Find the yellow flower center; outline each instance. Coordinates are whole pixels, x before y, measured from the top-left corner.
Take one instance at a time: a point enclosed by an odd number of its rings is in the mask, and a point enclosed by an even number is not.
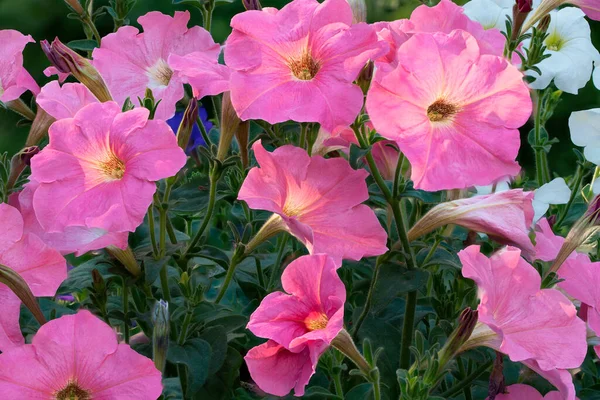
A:
[[[125,171],[125,164],[115,155],[111,153],[108,159],[100,163],[100,169],[109,181],[118,180],[122,179],[124,175]]]
[[[314,78],[320,69],[320,65],[318,61],[317,62],[307,50],[298,58],[289,60],[288,65],[292,73],[297,79],[302,80],[310,80]]]
[[[76,381],[69,381],[65,387],[59,391],[54,394],[56,400],[91,400],[92,398],[90,392],[81,388]]]
[[[545,44],[548,50],[555,51],[560,51],[563,46],[564,46],[565,42],[557,32],[554,32],[548,36],[545,41]]]
[[[304,321],[306,328],[310,331],[320,330],[326,328],[328,323],[328,319],[326,315],[322,313],[311,313]]]
[[[159,59],[153,66],[147,69],[147,74],[150,79],[150,89],[167,86],[172,78],[173,72],[168,65],[163,59]]]
[[[438,122],[443,121],[449,118],[455,114],[460,110],[456,105],[449,103],[442,99],[437,100],[428,107],[427,111],[427,115],[430,121],[434,122]]]

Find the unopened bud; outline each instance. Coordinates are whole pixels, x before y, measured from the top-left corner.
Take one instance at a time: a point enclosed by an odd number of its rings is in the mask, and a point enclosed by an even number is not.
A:
[[[528,15],[531,10],[532,4],[532,0],[517,0],[513,8],[513,15],[512,22],[513,20],[511,40],[515,40],[519,37],[521,33],[521,29]]]
[[[42,325],[47,322],[33,294],[26,281],[15,271],[10,268],[0,264],[0,282],[8,287],[21,301],[31,312],[38,322]]]
[[[543,17],[538,25],[538,30],[542,33],[546,33],[549,27],[551,20],[551,15],[549,14],[544,17]]]
[[[103,79],[95,67],[93,67],[89,60],[83,57],[65,45],[57,38],[50,44],[45,39],[41,43],[42,49],[52,64],[56,67],[59,72],[66,73],[71,73],[76,79],[87,87],[95,96],[99,101],[104,102],[112,100],[110,93]]]
[[[569,2],[568,0],[543,0],[531,15],[523,27],[523,33],[525,33],[539,21],[541,21],[538,26],[538,30],[545,32],[548,26],[549,22],[549,17],[544,29],[543,19],[550,16],[549,15],[550,12],[563,4]]]
[[[156,368],[162,373],[165,369],[169,344],[169,336],[170,330],[169,315],[168,302],[160,299],[155,305],[152,319],[153,321],[153,333],[152,337],[153,353],[153,360]]]
[[[358,86],[362,89],[363,93],[366,95],[369,89],[373,75],[374,71],[374,63],[370,60],[361,71],[357,79]]]
[[[6,107],[10,110],[22,116],[28,120],[32,121],[35,117],[35,113],[19,98],[19,99],[12,100],[5,103]]]
[[[277,214],[273,214],[263,225],[249,243],[245,247],[245,253],[250,254],[254,249],[267,240],[273,237],[279,233],[286,230],[286,226],[282,218]]]
[[[106,290],[106,285],[104,279],[100,273],[97,269],[93,269],[92,272],[92,284],[93,288],[96,293],[102,293]]]
[[[81,16],[85,15],[84,14],[84,10],[79,1],[77,0],[64,0],[68,7],[70,8],[76,13]]]
[[[367,6],[365,0],[347,0],[352,10],[353,16],[353,24],[356,24],[367,21]]]
[[[31,158],[35,155],[39,153],[40,149],[36,146],[29,146],[31,147],[26,147],[12,157],[11,162],[11,167],[9,176],[6,185],[8,189],[12,189],[17,181],[19,177],[26,168],[26,167],[30,165]]]
[[[199,107],[198,102],[196,98],[192,98],[189,102],[183,115],[181,122],[177,131],[177,141],[179,146],[185,151],[187,148],[192,132],[197,120]]]
[[[219,161],[223,161],[227,155],[234,135],[236,132],[241,121],[232,105],[229,92],[223,93],[221,120],[221,130],[217,154],[217,158]]]
[[[459,318],[458,326],[457,327],[448,339],[446,343],[439,353],[439,371],[443,370],[445,366],[459,351],[463,345],[470,337],[478,321],[478,311],[470,308],[466,308],[462,312]]]
[[[358,350],[349,333],[343,328],[333,340],[332,339],[331,345],[348,357],[366,376],[370,376],[372,368],[363,356]]]
[[[130,247],[128,247],[124,250],[112,245],[106,248],[109,254],[116,258],[132,275],[136,277],[141,274],[141,269]]]
[[[248,168],[249,164],[248,149],[249,137],[250,121],[242,121],[239,125],[237,130],[235,134],[239,147],[240,152],[240,156],[242,163],[244,169]]]
[[[506,390],[505,379],[503,373],[503,354],[499,352],[496,352],[496,357],[490,377],[488,389],[488,400],[494,400],[498,394],[504,394]]]
[[[532,11],[532,0],[516,0],[516,4],[515,4],[517,7],[519,12],[524,13],[528,13]]]
[[[262,7],[259,0],[242,0],[242,2],[246,10],[262,10]]]
[[[51,125],[55,122],[55,118],[49,115],[45,110],[38,106],[37,112],[30,129],[26,142],[26,146],[33,146],[39,144],[48,134],[48,130]]]

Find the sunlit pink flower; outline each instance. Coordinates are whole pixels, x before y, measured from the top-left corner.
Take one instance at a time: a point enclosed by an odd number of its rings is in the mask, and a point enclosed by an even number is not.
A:
[[[49,132],[49,143],[31,162],[31,179],[40,183],[33,196],[33,209],[42,228],[48,232],[64,232],[67,226],[76,226],[100,229],[111,232],[134,231],[141,223],[156,190],[155,181],[172,176],[186,163],[185,153],[178,146],[172,131],[163,120],[148,120],[148,109],[140,108],[123,113],[115,102],[89,104],[77,112],[74,118],[61,119],[51,126]]]
[[[155,100],[161,100],[154,117],[166,120],[174,115],[176,102],[184,96],[183,79],[179,74],[175,73],[168,60],[171,55],[185,56],[191,53],[200,53],[201,60],[212,60],[216,63],[220,50],[219,45],[215,44],[209,32],[197,26],[188,29],[187,26],[190,16],[189,12],[176,12],[173,17],[157,12],[151,12],[139,18],[138,21],[145,31],[141,34],[134,26],[125,26],[103,38],[101,47],[93,50],[93,63],[104,79],[115,101],[122,105],[128,96],[133,103],[137,105],[137,97],[144,98],[146,89],[151,89]],[[211,71],[207,76],[207,80],[215,78]],[[193,60],[200,60],[195,55]],[[195,90],[201,90],[196,85]]]
[[[390,181],[394,180],[400,153],[396,144],[393,141],[385,140],[384,141],[380,141],[374,144],[371,151],[377,167],[383,178]]]
[[[0,264],[15,271],[24,279],[35,296],[54,296],[59,286],[67,276],[66,261],[57,251],[47,246],[35,235],[23,232],[23,219],[18,210],[7,204],[0,203],[0,221],[2,221],[2,228],[0,232]],[[0,314],[0,351],[5,351],[13,347],[22,345],[24,341],[20,328],[19,320],[21,300],[7,287],[0,282],[0,303],[2,307]],[[1,389],[0,393],[4,393]]]
[[[345,0],[327,0],[320,4],[315,0],[295,0],[278,10],[247,11],[236,15],[231,22],[233,30],[227,41],[225,49],[225,62],[231,69],[231,100],[241,120],[260,119],[275,123],[291,120],[302,122],[318,122],[331,133],[337,126],[349,126],[361,110],[363,102],[363,94],[360,88],[352,83],[370,58],[374,59],[388,50],[385,42],[379,42],[373,29],[364,23],[352,25],[352,9]]]
[[[152,400],[157,399],[162,392],[161,375],[151,360],[141,355],[125,344],[118,344],[116,333],[110,327],[88,311],[84,310],[74,315],[67,315],[44,324],[34,337],[32,343],[12,349],[0,355],[0,391],[6,399],[127,399]]]
[[[560,291],[553,289],[540,289],[541,278],[537,270],[521,258],[521,251],[510,246],[497,252],[489,258],[481,253],[479,246],[470,246],[458,254],[463,266],[462,273],[464,277],[474,280],[478,287],[478,294],[480,301],[478,308],[480,322],[468,342],[489,347],[508,355],[511,360],[516,362],[530,360],[534,360],[542,371],[579,367],[583,361],[587,351],[585,323],[577,317],[575,307]]]
[[[110,232],[100,228],[90,228],[83,226],[68,226],[61,232],[48,232],[43,229],[38,220],[33,207],[33,197],[39,185],[36,181],[31,181],[26,184],[21,192],[12,196],[10,204],[14,205],[21,212],[24,222],[24,231],[33,233],[45,243],[52,248],[57,250],[62,254],[68,254],[75,253],[79,256],[89,251],[101,249],[110,246],[115,246],[125,250],[128,244],[128,232]]]
[[[311,254],[324,253],[338,260],[342,258],[358,260],[364,257],[379,255],[386,252],[387,235],[371,208],[361,203],[368,199],[368,192],[365,180],[368,173],[364,170],[353,170],[345,159],[341,158],[326,159],[320,156],[310,157],[303,149],[287,145],[278,148],[271,153],[265,150],[259,140],[253,146],[254,153],[259,166],[250,171],[240,190],[238,199],[246,201],[250,208],[270,211],[279,215],[287,230],[305,244]]]
[[[498,394],[495,398],[497,400],[562,400],[564,399],[560,392],[556,391],[549,392],[544,396],[539,393],[536,389],[528,385],[522,384],[516,384],[508,386],[505,390],[505,393]]]
[[[23,66],[23,56],[22,52],[27,44],[35,42],[30,35],[24,35],[15,30],[5,29],[7,30],[0,30],[0,101],[7,102],[19,98],[25,91],[29,90],[35,94],[39,93],[39,87],[35,81]]]
[[[503,176],[514,176],[521,170],[515,160],[520,144],[518,127],[524,124],[530,116],[532,107],[528,89],[519,70],[500,57],[482,54],[476,40],[468,33],[458,30],[448,34],[416,34],[400,47],[397,52],[398,66],[378,62],[376,73],[367,96],[367,110],[378,133],[397,142],[401,150],[411,163],[413,180],[416,188],[432,191],[444,189],[464,188],[476,185],[486,185]]]
[[[97,99],[86,86],[80,83],[66,83],[61,86],[58,81],[51,81],[42,88],[36,99],[37,104],[52,117],[56,119],[70,118],[74,117],[77,112],[86,105],[99,102]]]
[[[378,62],[390,63],[396,66],[397,62],[396,56],[398,48],[409,39],[412,35],[411,31],[413,27],[412,23],[407,18],[389,22],[386,21],[377,22],[372,25],[376,32],[380,40],[387,42],[389,46],[388,52],[377,59]]]
[[[500,243],[513,245],[522,249],[529,256],[535,255],[535,249],[529,237],[529,229],[532,223],[534,213],[532,205],[534,192],[524,192],[521,188],[500,192],[442,203],[432,209],[411,228],[408,235],[411,240],[415,239],[439,227],[451,224],[456,224],[477,232],[485,233]]]
[[[215,53],[214,51],[194,52],[184,56],[173,54],[168,58],[168,63],[175,73],[180,76],[182,82],[190,84],[193,90],[193,95],[199,99],[205,96],[219,94],[229,90],[229,83],[230,73],[229,68],[218,63],[218,57],[220,50]]]
[[[326,131],[324,128],[320,128],[316,139],[312,149],[312,154],[325,155],[333,151],[340,150],[346,153],[348,152],[351,144],[358,144],[354,131],[348,127],[339,127],[330,132]]]

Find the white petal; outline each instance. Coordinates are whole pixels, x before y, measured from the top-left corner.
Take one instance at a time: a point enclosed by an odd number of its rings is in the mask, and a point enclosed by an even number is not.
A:
[[[600,165],[600,147],[593,147],[589,146],[584,148],[584,155],[587,160],[597,165]]]
[[[534,210],[534,214],[533,225],[541,218],[542,218],[549,208],[549,204],[544,202],[533,199],[532,204]]]
[[[592,187],[592,192],[593,190],[594,195],[596,195],[600,194],[600,179],[596,179]]]
[[[597,61],[596,60],[594,71],[592,76],[593,82],[596,88],[599,89],[600,89],[600,63]]]
[[[478,22],[486,29],[490,29],[495,28],[504,31],[505,27],[506,16],[509,15],[513,1],[509,0],[472,0],[465,4],[463,8],[465,13],[470,19]],[[508,7],[504,4],[508,2],[512,3]]]
[[[541,186],[540,188],[535,191],[534,200],[541,202],[548,204],[565,204],[570,200],[571,191],[563,178],[556,178],[550,182]]]
[[[575,145],[585,147],[600,147],[600,108],[573,112],[569,118],[569,127],[571,139]]]

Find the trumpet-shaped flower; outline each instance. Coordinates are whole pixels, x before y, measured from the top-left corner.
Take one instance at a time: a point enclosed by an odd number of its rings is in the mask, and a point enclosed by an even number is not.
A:
[[[521,170],[515,160],[520,144],[518,128],[525,123],[531,114],[532,105],[527,86],[523,83],[520,71],[501,57],[482,53],[474,37],[464,31],[456,30],[449,34],[416,34],[400,47],[397,53],[398,65],[378,64],[378,69],[367,96],[366,106],[374,126],[381,135],[397,142],[400,149],[411,163],[412,172],[411,177],[417,189],[432,190],[464,188],[476,185],[486,185],[503,176],[514,176]]]
[[[113,232],[133,231],[141,223],[156,190],[155,181],[175,175],[186,162],[186,156],[178,146],[173,132],[163,120],[148,120],[149,113],[147,109],[141,108],[122,113],[119,106],[114,102],[90,104],[79,110],[73,118],[62,119],[54,123],[49,130],[49,144],[31,162],[31,179],[40,183],[33,196],[33,209],[42,228],[48,232],[64,232],[68,226],[77,226]]]
[[[561,204],[566,204],[569,200],[571,195],[571,191],[563,178],[556,178],[550,182],[543,185],[538,189],[535,192],[533,203],[535,214],[533,221],[536,222],[545,215],[550,205]]]
[[[52,117],[58,120],[65,118],[73,118],[78,111],[86,105],[99,102],[98,100],[85,85],[78,83],[66,83],[61,86],[58,81],[51,81],[42,88],[36,99],[37,104]]]
[[[374,144],[372,148],[372,153],[376,166],[383,178],[390,181],[394,180],[396,171],[398,164],[398,160],[400,153],[394,141],[384,140],[385,141],[380,141]]]
[[[388,50],[385,42],[379,42],[373,29],[364,23],[352,24],[353,15],[350,5],[344,0],[326,0],[321,4],[315,0],[294,0],[278,11],[273,9],[247,11],[237,15],[231,21],[232,33],[227,40],[225,51],[225,62],[231,69],[231,100],[241,120],[260,119],[275,123],[291,120],[302,122],[318,122],[330,132],[339,126],[349,126],[361,110],[363,102],[363,94],[360,88],[352,83],[357,77],[369,59],[375,59]]]
[[[35,94],[39,93],[39,87],[35,81],[23,66],[23,56],[22,52],[27,44],[35,42],[30,35],[24,35],[15,30],[6,29],[8,30],[0,30],[0,101],[5,102],[17,99],[26,91],[29,90]]]
[[[542,370],[539,365],[534,359],[521,362],[530,369],[534,371],[545,379],[559,390],[560,397],[556,398],[557,394],[553,394],[555,399],[572,400],[576,400],[576,393],[571,373],[565,369],[560,369]],[[549,393],[555,393],[554,391]]]
[[[584,155],[587,160],[597,165],[600,165],[600,108],[573,112],[569,119],[569,126],[571,138],[574,144],[578,146],[584,147]]]
[[[98,399],[130,399],[153,400],[159,397],[162,391],[161,374],[154,366],[153,362],[135,351],[125,344],[119,344],[115,332],[105,323],[87,311],[83,310],[74,315],[67,315],[44,324],[34,337],[32,343],[5,352],[0,355],[0,391],[6,399],[77,399],[81,400]]]
[[[17,272],[25,280],[34,296],[54,296],[59,286],[67,276],[66,261],[57,251],[44,244],[38,237],[30,233],[24,233],[24,225],[22,217],[17,209],[9,205],[0,203],[0,221],[2,221],[2,229],[0,233],[0,264]],[[10,348],[22,345],[24,341],[19,324],[20,306],[22,301],[5,285],[0,282],[0,302],[2,309],[0,316],[0,350],[5,351]],[[0,393],[5,394],[1,389]]]
[[[358,144],[354,131],[348,127],[338,127],[333,132],[329,132],[322,128],[319,129],[317,137],[312,148],[312,154],[326,155],[328,153],[333,151],[340,150],[346,153],[348,152],[351,144]]]
[[[470,246],[458,254],[463,266],[462,273],[464,277],[474,280],[478,287],[478,295],[480,302],[478,308],[480,325],[469,339],[470,345],[487,346],[508,355],[511,360],[516,362],[530,360],[536,361],[542,371],[579,367],[583,361],[587,351],[585,323],[577,317],[575,307],[560,291],[553,289],[540,289],[541,279],[536,269],[522,259],[520,250],[510,247],[504,248],[488,258],[480,252],[479,246]]]
[[[496,29],[505,32],[507,17],[512,16],[512,9],[515,2],[514,0],[471,0],[463,6],[465,14],[471,19],[480,23],[485,30]]]
[[[138,97],[143,98],[148,87],[157,101],[161,100],[156,111],[155,118],[167,120],[174,115],[176,102],[184,96],[183,83],[190,81],[198,95],[217,94],[221,91],[214,92],[215,88],[220,90],[221,86],[214,84],[216,77],[214,72],[222,70],[216,67],[220,47],[213,40],[209,32],[198,26],[187,29],[190,13],[177,11],[173,17],[157,12],[151,12],[139,18],[138,21],[145,31],[141,34],[134,26],[125,26],[103,38],[101,47],[93,50],[93,64],[102,75],[115,101],[122,105],[128,96],[136,104]],[[195,53],[190,62],[197,66],[193,80],[178,71],[170,64],[170,55],[186,56]],[[192,83],[200,79],[202,70],[207,71],[205,77],[207,90]]]
[[[579,89],[583,88],[591,78],[594,60],[600,59],[600,54],[593,45],[591,39],[591,32],[589,24],[585,19],[585,15],[580,9],[573,7],[567,7],[550,13],[551,19],[547,32],[548,36],[545,40],[546,52],[550,57],[545,59],[536,65],[541,72],[541,76],[534,70],[527,70],[527,75],[537,78],[529,86],[534,89],[546,89],[553,79],[557,88],[568,93],[577,94]],[[525,41],[523,46],[527,48],[529,43]]]
[[[265,150],[259,140],[253,146],[255,156],[260,167],[253,168],[249,173],[240,190],[238,198],[247,202],[250,208],[270,211],[278,215],[285,228],[307,246],[310,254],[323,253],[328,254],[336,259],[349,259],[358,260],[366,256],[380,255],[387,251],[386,243],[387,235],[371,208],[361,203],[368,199],[368,192],[365,180],[368,173],[364,170],[353,170],[345,159],[339,158],[326,159],[320,156],[310,157],[303,149],[291,146],[281,146],[271,153]]]
[[[505,393],[501,393],[496,395],[495,399],[499,400],[563,400],[564,398],[559,391],[553,391],[548,393],[544,396],[539,393],[536,389],[528,385],[522,384],[515,384],[509,386],[505,388]]]
[[[449,224],[460,225],[477,232],[485,233],[501,243],[516,245],[529,255],[536,253],[534,247],[528,235],[532,222],[534,213],[532,205],[533,192],[525,192],[520,188],[506,191],[443,203],[438,205],[431,210],[412,227],[408,234],[409,239],[413,240],[439,227]]]

